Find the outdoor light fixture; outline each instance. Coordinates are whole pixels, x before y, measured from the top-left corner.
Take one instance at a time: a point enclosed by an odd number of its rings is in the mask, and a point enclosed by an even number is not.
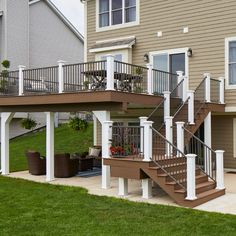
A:
[[[149,62],[149,56],[146,52],[146,54],[144,54],[143,58],[144,62]]]
[[[187,52],[187,56],[190,57],[192,57],[192,49],[190,47]]]

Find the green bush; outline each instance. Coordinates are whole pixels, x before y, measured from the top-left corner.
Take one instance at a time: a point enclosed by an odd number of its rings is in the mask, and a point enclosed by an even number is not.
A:
[[[4,68],[9,69],[10,67],[10,61],[8,60],[3,60],[2,63],[1,63]]]
[[[28,117],[29,118],[22,119],[21,123],[21,127],[26,129],[30,130],[36,127],[37,123],[36,121]]]
[[[74,118],[70,118],[70,120],[68,124],[69,128],[70,128],[76,131],[82,131],[86,130],[88,126],[88,122],[85,120],[81,119],[78,117],[72,117]]]

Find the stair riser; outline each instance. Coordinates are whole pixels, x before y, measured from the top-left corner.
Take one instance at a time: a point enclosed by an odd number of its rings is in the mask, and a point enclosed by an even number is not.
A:
[[[198,184],[203,183],[208,181],[208,177],[206,176],[202,176],[204,177],[198,178],[200,179],[196,178],[196,184]],[[177,184],[174,185],[175,189],[176,190],[181,189],[181,187]],[[186,186],[186,183],[183,183],[184,186]]]
[[[214,189],[215,189],[215,185],[211,185],[203,187],[197,189],[196,192],[196,194],[202,193],[209,190]]]
[[[188,166],[184,165],[179,165],[177,166],[167,167],[163,168],[169,173],[176,174],[180,174],[184,172],[186,172],[186,167]],[[157,174],[159,174],[163,173],[163,170],[162,169],[158,169],[157,172]]]
[[[179,174],[174,174],[173,177],[178,180],[179,180],[185,177],[187,175],[183,175],[183,173]],[[168,175],[166,178],[166,182],[168,182],[172,180]],[[198,168],[195,173],[197,175],[201,174],[200,173],[200,171]]]

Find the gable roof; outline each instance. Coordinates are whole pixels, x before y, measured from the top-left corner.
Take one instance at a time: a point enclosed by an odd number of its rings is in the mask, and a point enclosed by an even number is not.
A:
[[[42,1],[45,2],[53,11],[62,21],[79,39],[83,44],[84,42],[84,38],[83,36],[72,24],[62,13],[55,5],[55,4],[51,3],[53,2],[49,0],[44,0]],[[31,5],[39,2],[43,0],[41,0],[29,0],[29,5]]]

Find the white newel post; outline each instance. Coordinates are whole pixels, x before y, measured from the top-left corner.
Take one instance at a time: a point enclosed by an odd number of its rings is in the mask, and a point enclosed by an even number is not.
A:
[[[52,112],[46,112],[46,181],[49,181],[47,182],[54,180],[54,113]]]
[[[219,95],[220,99],[220,103],[223,104],[225,103],[224,99],[225,87],[225,81],[224,77],[220,77],[219,79],[220,83],[220,97]]]
[[[107,85],[106,90],[114,90],[114,56],[112,55],[107,55]]]
[[[142,160],[147,161],[151,161],[152,157],[152,128],[151,130],[153,122],[151,121],[143,121],[144,131],[144,159]]]
[[[171,92],[167,91],[164,91],[163,93],[165,101],[164,99],[164,118],[170,116],[170,96]]]
[[[64,91],[64,79],[63,66],[65,65],[65,61],[61,60],[59,60],[58,63],[58,73],[59,89],[59,93],[63,93]]]
[[[173,117],[169,116],[167,117],[165,117],[165,123],[166,139],[171,143],[173,143]],[[170,145],[166,141],[166,154],[169,158],[172,154],[172,146]]]
[[[23,71],[26,67],[22,65],[20,65],[18,66],[19,70],[19,89],[18,93],[20,97],[21,96],[24,94],[24,80]]]
[[[142,127],[140,131],[140,152],[143,156],[144,154],[144,128],[143,128],[144,126],[144,122],[147,121],[148,117],[139,117],[140,121],[140,126]]]
[[[216,153],[216,185],[217,183],[216,189],[225,189],[224,182],[224,151],[222,150],[217,150],[215,151]]]
[[[187,93],[188,98],[189,96],[188,107],[188,120],[189,124],[195,124],[194,121],[194,92],[193,90],[189,90]]]
[[[211,83],[210,79],[211,77],[210,73],[204,73],[205,81],[205,101],[207,102],[211,102]]]
[[[152,64],[148,64],[146,65],[148,69],[147,72],[147,86],[148,94],[152,95],[153,93],[153,76],[152,69],[153,71],[153,66]]]
[[[196,155],[194,154],[188,154],[186,155],[187,159],[187,195],[186,199],[189,200],[193,200],[197,199],[196,194],[196,187],[195,172],[196,174],[195,167],[195,163]]]
[[[184,152],[184,126],[185,122],[176,122],[177,130],[177,147],[183,154]],[[176,154],[179,156],[177,157],[181,157],[183,155],[180,153]]]
[[[211,113],[210,111],[204,121],[204,142],[207,146],[211,148],[212,146],[212,140],[211,131],[212,127],[211,120]],[[211,152],[205,152],[204,150],[204,155],[205,171],[207,174],[211,176],[212,175],[212,171],[211,167],[212,163],[212,157]]]
[[[178,87],[178,96],[179,94],[181,98],[182,96],[182,100],[185,101],[186,99],[187,88],[186,84],[187,82],[187,78],[184,77],[184,72],[182,71],[176,71],[177,77],[177,81],[178,85],[182,80],[184,80],[182,85],[182,91],[180,90],[181,86],[179,89]]]
[[[110,158],[110,151],[112,135],[112,129],[111,129],[113,122],[111,121],[104,121],[102,124],[102,158]],[[110,188],[110,166],[107,166],[103,164],[102,167],[102,187],[103,189],[107,189]]]
[[[8,175],[9,173],[9,128],[10,122],[12,119],[14,115],[14,113],[10,113],[2,112],[1,115],[1,169],[2,175]]]

